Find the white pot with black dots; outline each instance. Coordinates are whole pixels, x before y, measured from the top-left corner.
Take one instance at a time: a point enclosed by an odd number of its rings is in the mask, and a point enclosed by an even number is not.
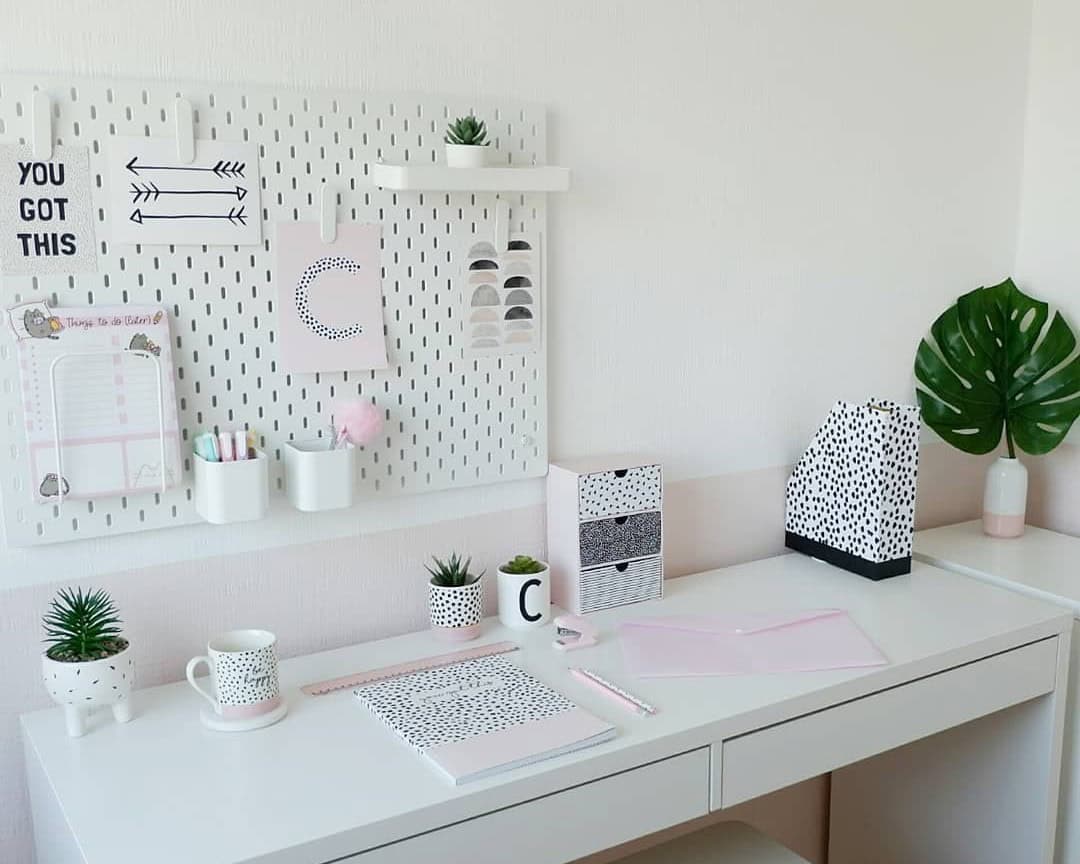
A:
[[[43,682],[53,701],[64,707],[67,730],[70,736],[79,737],[86,732],[86,721],[91,712],[102,707],[110,707],[116,722],[127,722],[132,719],[131,696],[135,672],[132,650],[126,640],[116,640],[124,646],[119,652],[97,660],[83,662],[54,660],[46,654],[42,654],[42,670]]]
[[[474,582],[459,586],[444,586],[429,582],[429,612],[431,627],[442,637],[450,641],[468,641],[480,635],[483,615],[483,583],[478,577]]]

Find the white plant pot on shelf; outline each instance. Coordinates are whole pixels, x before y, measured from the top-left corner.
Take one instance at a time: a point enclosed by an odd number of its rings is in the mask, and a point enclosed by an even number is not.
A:
[[[320,511],[350,507],[354,499],[355,475],[355,447],[348,442],[341,448],[328,449],[326,438],[303,441],[289,441],[284,446],[287,496],[292,506],[301,511]]]
[[[983,526],[984,533],[990,536],[1004,538],[1019,537],[1024,533],[1028,484],[1028,470],[1017,458],[1000,457],[988,468],[984,493]]]
[[[130,697],[134,679],[134,663],[130,645],[120,652],[98,660],[83,662],[64,662],[51,659],[47,654],[42,654],[42,670],[43,682],[54,702],[64,707],[68,736],[79,737],[85,733],[86,720],[91,711],[103,707],[110,706],[116,722],[128,722],[132,717]]]
[[[431,626],[439,636],[450,641],[465,641],[473,639],[480,635],[483,612],[483,583],[478,578],[475,582],[459,587],[440,586],[429,582],[429,613]]]
[[[487,163],[487,154],[489,147],[485,146],[465,145],[446,143],[446,163],[448,167],[461,168],[477,168],[484,167]]]

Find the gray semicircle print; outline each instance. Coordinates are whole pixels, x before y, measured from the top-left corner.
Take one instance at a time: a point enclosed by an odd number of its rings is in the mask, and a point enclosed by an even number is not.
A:
[[[504,317],[506,321],[510,321],[524,319],[532,319],[532,313],[526,308],[522,306],[515,306],[507,311]]]
[[[497,324],[491,323],[481,323],[473,327],[471,335],[474,339],[482,337],[492,337],[497,338],[500,334],[500,330]]]
[[[517,288],[532,288],[532,281],[526,276],[519,275],[508,278],[504,282],[503,287],[508,289]]]
[[[468,253],[468,257],[473,258],[483,257],[486,258],[495,258],[497,253],[493,244],[486,241],[480,241],[473,244]]]
[[[500,306],[498,293],[494,286],[490,285],[480,285],[474,290],[471,301],[471,306],[475,307],[482,306]]]
[[[471,271],[484,270],[494,270],[498,269],[498,265],[495,261],[488,259],[480,259],[470,263],[469,268]]]
[[[505,300],[505,305],[509,306],[525,304],[525,305],[532,304],[533,300],[532,296],[529,292],[519,288],[510,291]]]

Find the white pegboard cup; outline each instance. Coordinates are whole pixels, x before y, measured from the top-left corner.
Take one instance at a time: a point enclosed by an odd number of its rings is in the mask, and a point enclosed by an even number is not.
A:
[[[344,508],[352,505],[354,499],[355,479],[355,448],[350,442],[335,449],[328,449],[328,438],[286,442],[284,448],[286,471],[286,489],[289,502],[296,509],[309,512]]]
[[[197,454],[193,455],[195,482],[194,495],[196,512],[208,522],[218,524],[257,520],[266,516],[269,504],[268,456],[262,451],[256,450],[254,459],[222,462],[209,462]]]

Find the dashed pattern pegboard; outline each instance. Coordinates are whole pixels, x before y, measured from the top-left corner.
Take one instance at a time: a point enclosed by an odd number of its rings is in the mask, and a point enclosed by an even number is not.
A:
[[[199,431],[248,425],[258,431],[260,447],[273,456],[271,489],[282,489],[284,441],[324,436],[334,400],[356,396],[373,399],[387,417],[383,436],[359,455],[358,497],[419,492],[537,476],[547,472],[546,333],[536,354],[462,359],[459,264],[473,241],[494,238],[495,198],[491,193],[396,192],[375,188],[368,177],[371,162],[442,162],[442,135],[447,119],[473,111],[487,119],[499,163],[513,165],[545,163],[545,121],[543,107],[329,91],[303,91],[187,83],[119,81],[0,74],[0,143],[29,143],[31,92],[41,88],[53,99],[55,144],[89,147],[98,259],[98,273],[2,278],[2,306],[45,297],[54,307],[159,302],[170,312],[180,425],[186,454],[183,484],[167,492],[45,505],[34,504],[25,467],[21,401],[13,339],[0,336],[0,485],[7,542],[13,545],[46,543],[197,522],[192,500],[190,442]],[[173,137],[173,101],[180,95],[194,104],[196,137],[254,142],[260,153],[263,242],[257,247],[113,245],[108,201],[107,146],[111,136]],[[339,220],[381,223],[383,292],[389,368],[380,371],[294,374],[278,371],[272,223],[283,221],[316,221],[322,182],[339,190]],[[509,193],[512,234],[544,235],[546,214],[543,194]]]

